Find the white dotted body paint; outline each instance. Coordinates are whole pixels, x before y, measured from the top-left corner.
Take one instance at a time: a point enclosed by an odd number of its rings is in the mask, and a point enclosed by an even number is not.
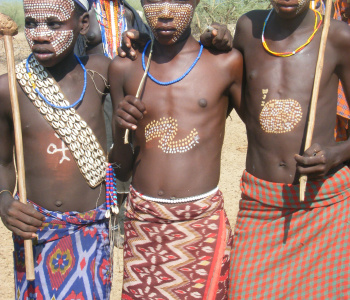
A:
[[[48,27],[47,22],[47,18],[54,17],[61,21],[66,21],[72,17],[75,9],[74,2],[71,0],[57,0],[49,2],[45,2],[34,0],[24,0],[24,8],[25,18],[32,18],[36,24],[36,28],[25,28],[25,34],[30,47],[33,48],[34,44],[34,39],[40,37],[47,37],[52,46],[56,55],[63,53],[71,44],[73,40],[73,30],[53,30]]]
[[[174,4],[166,2],[162,3],[148,4],[143,6],[143,7],[147,21],[151,28],[154,35],[157,38],[156,26],[159,19],[173,19],[173,23],[176,28],[176,32],[172,38],[172,42],[176,42],[178,39],[189,26],[192,20],[194,9],[192,5],[188,4]]]
[[[287,100],[271,100],[266,103],[263,108],[261,112],[259,117],[261,126],[264,131],[268,133],[272,133],[276,134],[289,132],[293,130],[297,124],[301,121],[302,117],[302,109],[299,103],[291,98]]]
[[[155,120],[149,123],[145,128],[145,132],[146,142],[149,142],[156,138],[160,138],[159,143],[159,147],[163,152],[172,154],[179,153],[184,153],[190,150],[194,147],[199,143],[199,135],[196,129],[193,129],[187,137],[183,139],[179,140],[175,140],[178,130],[178,125],[177,120],[171,117],[167,118],[163,117],[158,121]]]

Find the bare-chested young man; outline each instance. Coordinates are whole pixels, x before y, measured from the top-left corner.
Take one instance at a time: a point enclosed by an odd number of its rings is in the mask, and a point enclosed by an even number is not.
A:
[[[125,233],[123,299],[228,299],[228,286],[229,260],[232,242],[230,227],[224,211],[222,194],[217,187],[219,181],[221,152],[224,135],[226,115],[234,108],[239,110],[241,93],[242,61],[241,55],[235,50],[222,54],[205,50],[191,35],[190,23],[198,0],[169,1],[143,0],[143,6],[146,17],[155,37],[151,67],[140,99],[135,98],[141,78],[144,72],[142,64],[146,64],[149,57],[150,44],[146,45],[143,53],[138,53],[136,61],[116,59],[112,63],[109,70],[112,100],[114,105],[114,158],[120,168],[116,170],[118,179],[124,180],[133,175],[132,186],[127,202]],[[133,152],[130,146],[123,143],[125,128],[133,129]]]
[[[349,247],[350,171],[342,163],[350,158],[350,141],[335,143],[334,130],[336,118],[338,79],[342,81],[346,96],[350,100],[350,29],[346,24],[332,19],[326,50],[312,146],[304,153],[305,134],[322,26],[311,39],[321,20],[320,15],[309,9],[309,0],[274,0],[272,11],[252,11],[241,17],[237,24],[234,45],[244,55],[245,79],[242,104],[243,118],[246,124],[248,139],[248,150],[245,170],[241,181],[242,195],[235,231],[233,256],[231,267],[231,299],[342,299],[349,295],[350,287]],[[299,174],[309,175],[305,202],[299,203]],[[300,52],[294,50],[305,45]],[[262,39],[266,43],[264,49]],[[305,43],[310,38],[311,43]]]
[[[0,210],[2,219],[6,227],[14,233],[15,251],[15,289],[16,299],[27,299],[35,295],[36,299],[108,299],[111,285],[110,252],[108,233],[108,220],[105,215],[107,211],[105,200],[106,148],[106,136],[103,117],[103,101],[101,92],[106,91],[106,82],[102,79],[107,77],[107,71],[110,60],[102,55],[78,58],[73,55],[74,44],[79,34],[86,33],[89,23],[88,13],[89,3],[85,0],[24,0],[25,24],[25,33],[32,52],[28,59],[16,66],[23,136],[27,191],[31,204],[25,205],[14,199],[11,194],[15,184],[15,174],[12,152],[14,144],[12,117],[7,75],[0,76]],[[34,245],[35,274],[36,278],[34,282],[28,282],[25,275],[22,238],[35,238]]]

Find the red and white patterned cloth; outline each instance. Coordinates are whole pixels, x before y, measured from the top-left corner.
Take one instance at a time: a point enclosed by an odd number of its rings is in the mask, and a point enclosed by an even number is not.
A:
[[[125,231],[124,262],[124,275],[122,299],[163,300],[183,300],[202,299],[219,300],[228,299],[229,265],[230,254],[232,247],[232,235],[230,226],[224,210],[222,193],[218,191],[213,195],[200,200],[185,203],[165,204],[144,200],[131,188],[127,203],[126,214],[127,218],[124,223]]]

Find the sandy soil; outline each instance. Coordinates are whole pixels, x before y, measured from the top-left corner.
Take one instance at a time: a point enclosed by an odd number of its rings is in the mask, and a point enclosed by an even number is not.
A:
[[[220,188],[224,192],[226,212],[233,228],[235,221],[235,217],[238,210],[238,202],[240,197],[239,180],[244,168],[247,145],[245,130],[244,126],[236,114],[232,112],[232,116],[228,118],[226,125],[226,133],[222,155]],[[14,299],[14,286],[13,263],[13,247],[11,239],[11,234],[0,221],[0,240],[1,244],[0,257],[0,299],[5,300],[10,299]],[[120,299],[122,274],[121,272],[122,250],[115,251],[114,258],[115,263],[112,295],[111,299]],[[14,43],[16,63],[27,57],[29,50],[23,33],[15,37]],[[0,74],[7,73],[5,54],[2,40],[0,43]]]

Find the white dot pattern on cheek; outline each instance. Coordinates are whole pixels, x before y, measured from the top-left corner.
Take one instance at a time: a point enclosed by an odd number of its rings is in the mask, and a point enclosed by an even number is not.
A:
[[[279,12],[279,9],[277,5],[277,1],[276,0],[272,0],[270,1],[273,7],[276,11],[277,12]]]
[[[297,14],[302,10],[304,9],[305,5],[307,5],[307,1],[305,0],[300,0],[298,1]]]
[[[146,18],[155,36],[157,37],[157,33],[155,30],[157,23],[160,18],[165,19],[173,19],[173,24],[176,28],[176,31],[172,39],[172,42],[176,42],[177,40],[189,26],[191,22],[193,15],[194,10],[192,5],[188,4],[171,4],[167,2],[166,3],[154,4],[148,4],[143,6]]]
[[[41,24],[34,29],[25,29],[25,34],[31,49],[34,45],[34,39],[38,37],[47,37],[51,44],[53,48],[56,55],[63,53],[71,44],[73,40],[73,30],[56,31],[50,30],[45,24]]]

